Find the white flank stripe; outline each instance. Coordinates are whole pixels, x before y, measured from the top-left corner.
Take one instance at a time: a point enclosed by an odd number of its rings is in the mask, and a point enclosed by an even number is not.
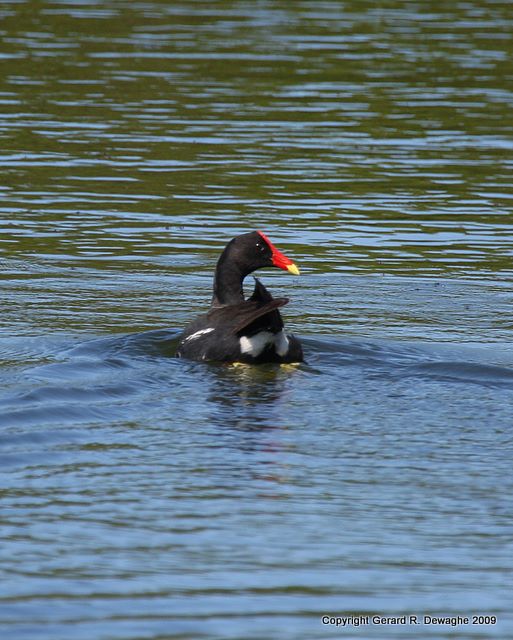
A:
[[[186,337],[183,341],[183,343],[200,338],[202,336],[214,331],[216,329],[212,328],[208,328],[206,329],[200,330]]]

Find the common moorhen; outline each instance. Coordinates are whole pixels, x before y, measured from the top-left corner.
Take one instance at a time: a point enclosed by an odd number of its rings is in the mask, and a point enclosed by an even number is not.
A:
[[[195,360],[254,363],[274,362],[281,363],[302,362],[303,356],[301,344],[295,336],[286,334],[279,308],[287,304],[289,298],[274,298],[256,277],[253,294],[246,301],[243,291],[243,281],[248,274],[260,268],[274,266],[299,276],[299,271],[295,264],[275,247],[261,231],[254,231],[234,237],[223,251],[217,263],[213,286],[213,296],[210,310],[187,325],[181,336],[176,356]]]

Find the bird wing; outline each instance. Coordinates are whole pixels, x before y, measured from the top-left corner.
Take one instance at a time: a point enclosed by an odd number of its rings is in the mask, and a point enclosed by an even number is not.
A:
[[[254,277],[255,283],[255,287],[253,293],[249,299],[249,301],[253,301],[263,303],[270,302],[273,298],[271,294],[261,282],[258,278]]]
[[[267,319],[264,324],[268,324],[272,321],[283,326],[279,312],[276,310],[283,306],[284,306],[289,302],[289,298],[273,298],[264,304],[257,303],[257,307],[255,303],[251,303],[251,307],[244,309],[244,313],[237,318],[237,323],[233,330],[238,334],[260,319],[264,321],[264,316],[270,315],[271,317]]]
[[[240,333],[258,320],[261,320],[262,327],[277,323],[282,325],[281,316],[277,310],[289,302],[288,298],[272,298],[268,301],[264,303],[251,299],[239,304],[213,308],[207,313],[207,323],[211,326],[223,326],[231,333],[235,335]],[[252,329],[257,330],[258,326],[252,327]]]

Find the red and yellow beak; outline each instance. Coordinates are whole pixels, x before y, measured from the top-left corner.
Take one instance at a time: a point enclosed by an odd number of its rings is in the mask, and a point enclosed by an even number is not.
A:
[[[272,252],[272,264],[277,267],[287,271],[295,276],[300,275],[300,272],[298,268],[294,263],[294,262],[287,257],[274,246],[264,233],[258,231],[259,235],[263,238],[270,248]]]

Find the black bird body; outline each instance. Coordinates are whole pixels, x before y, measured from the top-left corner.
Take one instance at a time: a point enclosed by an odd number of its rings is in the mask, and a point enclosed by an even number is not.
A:
[[[242,283],[246,275],[259,268],[267,266],[277,266],[298,275],[297,267],[274,247],[266,237],[258,231],[235,237],[226,247],[218,262],[214,279],[214,293],[210,310],[186,326],[181,336],[176,356],[195,360],[229,362],[242,362],[254,364],[269,362],[285,363],[303,361],[303,355],[300,342],[295,336],[286,334],[279,308],[289,303],[287,298],[273,298],[261,282],[255,278],[255,288],[251,298],[244,299]]]

